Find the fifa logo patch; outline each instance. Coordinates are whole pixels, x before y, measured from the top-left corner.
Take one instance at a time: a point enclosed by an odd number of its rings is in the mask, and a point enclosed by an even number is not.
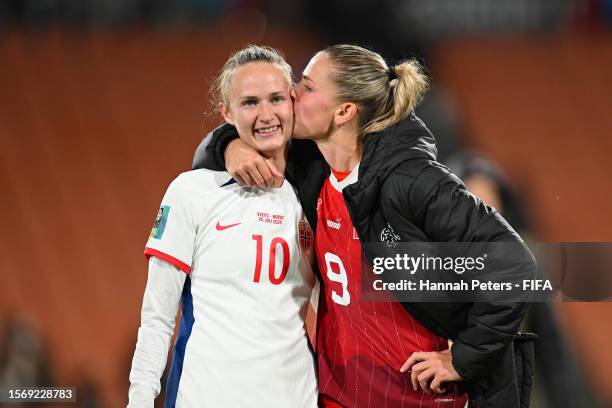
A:
[[[387,227],[382,230],[380,236],[380,238],[381,242],[385,242],[386,243],[388,247],[395,247],[400,239],[402,238],[396,234],[391,226],[387,222]]]
[[[150,237],[157,239],[161,239],[163,235],[167,221],[169,212],[171,207],[166,205],[162,205],[159,210],[151,232]]]

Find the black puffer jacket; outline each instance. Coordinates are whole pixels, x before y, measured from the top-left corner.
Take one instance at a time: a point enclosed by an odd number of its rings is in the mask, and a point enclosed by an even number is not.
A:
[[[520,238],[499,214],[469,193],[461,181],[445,167],[436,162],[436,141],[424,124],[413,114],[404,121],[381,132],[366,135],[363,144],[363,156],[359,168],[358,181],[342,190],[353,223],[363,244],[381,242],[381,231],[390,226],[402,242],[515,242],[520,249],[505,266],[510,270],[516,266],[534,268],[533,257]],[[470,396],[470,406],[475,407],[511,408],[528,407],[533,365],[532,337],[516,334],[528,307],[523,303],[424,303],[402,302],[403,306],[418,320],[435,334],[453,340],[452,353],[454,367],[464,380]],[[311,141],[295,141],[291,145],[286,175],[295,182],[305,214],[315,230],[317,221],[316,204],[322,186],[331,170]],[[228,125],[221,125],[200,145],[194,159],[194,168],[223,169],[224,165],[223,153],[227,144],[237,136],[235,129]],[[363,245],[370,263],[375,256],[389,256],[379,251],[380,245]]]

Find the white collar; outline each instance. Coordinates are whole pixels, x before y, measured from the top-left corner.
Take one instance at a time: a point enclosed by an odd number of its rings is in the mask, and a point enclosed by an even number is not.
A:
[[[358,163],[351,171],[348,176],[341,181],[338,181],[333,171],[331,171],[330,178],[330,183],[337,191],[341,192],[345,187],[354,183],[358,181],[358,177],[359,167],[360,163]]]

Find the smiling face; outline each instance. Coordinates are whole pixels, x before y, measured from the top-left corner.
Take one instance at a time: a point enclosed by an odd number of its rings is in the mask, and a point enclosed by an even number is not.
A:
[[[275,64],[267,62],[250,62],[238,68],[232,77],[227,96],[227,101],[221,104],[220,109],[225,121],[235,126],[242,140],[247,144],[266,156],[273,158],[282,155],[293,128],[293,110],[290,95],[290,84],[284,71]]]
[[[295,115],[294,138],[320,139],[328,135],[334,125],[334,114],[339,103],[336,98],[337,91],[335,86],[329,77],[331,69],[331,62],[329,56],[323,52],[318,52],[310,61],[304,70],[302,79],[294,88],[295,101],[294,106]]]

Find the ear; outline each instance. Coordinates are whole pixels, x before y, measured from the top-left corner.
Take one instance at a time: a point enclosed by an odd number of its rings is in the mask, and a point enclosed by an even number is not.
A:
[[[334,113],[334,120],[336,125],[340,126],[350,122],[354,118],[356,118],[358,113],[358,109],[355,103],[351,102],[344,102],[339,105],[336,109]]]
[[[227,108],[225,104],[221,102],[219,104],[219,110],[221,113],[226,123],[227,122],[229,124],[234,125],[229,108]]]

